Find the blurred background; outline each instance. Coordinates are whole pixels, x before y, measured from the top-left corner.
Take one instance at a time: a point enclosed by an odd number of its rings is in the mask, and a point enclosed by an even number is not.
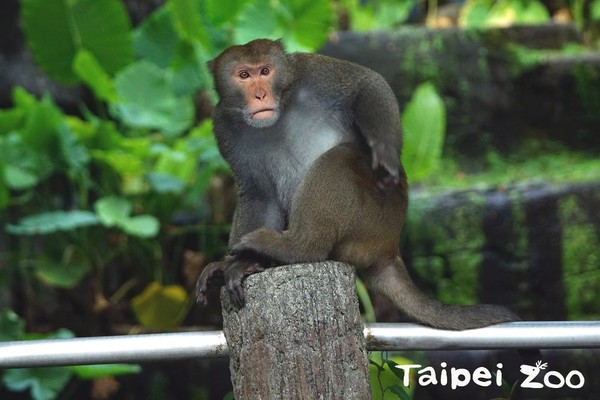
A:
[[[225,255],[230,220],[235,206],[235,186],[212,138],[210,114],[216,99],[206,62],[228,47],[260,37],[282,38],[288,51],[317,52],[361,64],[380,72],[392,86],[401,108],[405,144],[402,156],[411,187],[409,213],[400,247],[412,275],[422,290],[442,301],[463,304],[486,302],[508,305],[526,320],[596,320],[600,314],[600,159],[600,0],[9,0],[0,1],[0,340],[7,340],[221,329],[219,298],[215,292],[208,308],[194,307],[194,284],[204,265]],[[0,399],[221,399],[231,395],[227,360],[11,370],[1,371]],[[578,392],[540,391],[520,398],[510,391],[516,380],[505,367],[506,386],[478,392],[433,388],[398,393],[387,389],[400,380],[389,371],[374,379],[374,399],[596,398],[600,383],[590,381]],[[469,368],[511,356],[495,352],[408,353],[383,355],[398,362],[420,362],[433,365],[438,359]],[[552,369],[577,368],[590,378],[599,365],[597,351],[544,353]],[[382,299],[370,296],[358,286],[365,321],[405,321],[403,316]]]

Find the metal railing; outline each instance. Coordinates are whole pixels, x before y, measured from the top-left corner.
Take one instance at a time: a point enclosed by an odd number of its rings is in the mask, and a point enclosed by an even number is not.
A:
[[[68,365],[155,361],[211,357],[224,357],[228,355],[226,340],[221,331],[201,332],[171,333],[45,340],[8,342],[0,343],[0,368],[38,367]],[[404,323],[395,323],[367,324],[364,330],[368,350],[447,350],[470,349],[525,349],[530,348],[541,349],[600,348],[600,321],[578,322],[513,322],[477,329],[462,331],[451,331],[439,330],[416,324]]]

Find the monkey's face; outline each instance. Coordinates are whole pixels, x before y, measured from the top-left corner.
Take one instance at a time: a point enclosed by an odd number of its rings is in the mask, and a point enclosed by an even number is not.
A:
[[[259,64],[247,64],[247,63],[236,65],[232,70],[230,77],[234,85],[241,93],[244,100],[244,107],[242,107],[243,116],[246,123],[254,127],[267,127],[275,123],[279,117],[279,100],[275,90],[275,79],[277,72],[276,64],[268,62]]]
[[[208,64],[215,80],[215,86],[220,98],[220,103],[224,108],[241,114],[243,121],[251,127],[261,128],[270,126],[277,122],[281,112],[283,101],[281,101],[284,91],[289,85],[289,78],[293,76],[281,41],[273,41],[265,39],[258,39],[243,45],[233,46],[226,50]]]

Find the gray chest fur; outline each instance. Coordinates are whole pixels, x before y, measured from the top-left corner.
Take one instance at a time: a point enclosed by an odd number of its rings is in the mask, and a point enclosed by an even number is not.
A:
[[[307,90],[301,90],[285,112],[277,123],[261,132],[264,139],[263,145],[256,144],[258,148],[254,155],[260,158],[255,160],[266,173],[257,183],[271,192],[275,191],[280,206],[285,212],[289,210],[294,194],[310,168],[321,155],[339,144],[351,140],[352,136],[343,123],[343,116],[333,107],[324,106],[318,101],[310,100],[314,99]]]

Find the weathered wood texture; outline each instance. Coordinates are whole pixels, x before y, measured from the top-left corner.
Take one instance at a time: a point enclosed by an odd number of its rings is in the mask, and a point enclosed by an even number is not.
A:
[[[355,289],[355,276],[353,268],[345,264],[333,262],[310,263],[274,268],[248,278],[245,283],[246,303],[244,308],[238,311],[231,306],[227,293],[223,290],[221,296],[224,320],[224,331],[230,351],[230,367],[236,400],[301,399],[370,399],[367,353]]]

